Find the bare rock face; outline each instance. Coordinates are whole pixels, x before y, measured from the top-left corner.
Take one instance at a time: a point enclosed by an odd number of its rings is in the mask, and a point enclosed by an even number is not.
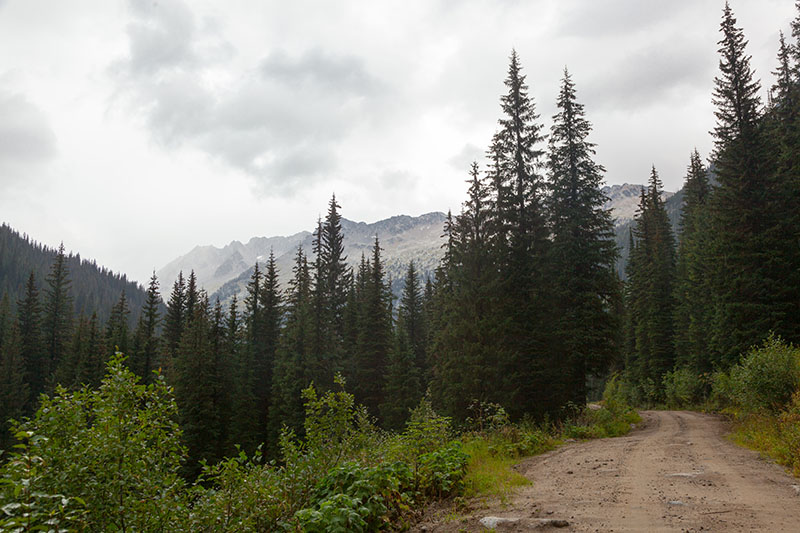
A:
[[[212,302],[217,296],[224,305],[236,294],[241,297],[252,274],[254,265],[257,261],[263,266],[272,251],[275,257],[281,286],[285,288],[292,275],[292,269],[298,248],[302,248],[307,257],[312,257],[312,232],[305,231],[286,237],[255,237],[244,243],[234,241],[223,247],[199,246],[160,269],[157,274],[163,288],[171,288],[181,270],[186,278],[193,269],[200,285],[210,294]],[[344,237],[344,246],[348,264],[357,269],[363,253],[369,259],[377,235],[386,274],[392,285],[392,291],[398,296],[402,290],[404,277],[410,261],[414,260],[421,283],[432,275],[442,256],[442,237],[445,218],[444,213],[433,212],[415,217],[400,215],[373,223],[355,222],[343,218],[341,223]]]

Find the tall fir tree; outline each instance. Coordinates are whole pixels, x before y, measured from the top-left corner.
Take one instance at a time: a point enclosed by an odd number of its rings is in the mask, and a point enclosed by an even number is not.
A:
[[[67,346],[71,337],[73,314],[73,301],[70,289],[71,283],[65,250],[62,242],[46,280],[47,285],[45,289],[44,310],[42,324],[46,352],[44,370],[49,379],[65,355]]]
[[[217,369],[214,364],[214,356],[211,343],[211,329],[212,325],[207,302],[199,294],[193,309],[193,316],[188,320],[179,345],[171,380],[174,384],[176,402],[179,409],[179,420],[188,457],[184,467],[186,475],[193,480],[199,473],[201,461],[215,462],[220,459],[218,454],[219,444],[222,439],[220,420],[221,416],[216,403],[216,387],[219,378]]]
[[[49,376],[47,370],[47,359],[41,325],[42,321],[41,307],[38,289],[33,271],[31,273],[26,284],[24,298],[17,303],[17,322],[19,327],[22,355],[25,368],[25,381],[29,384],[31,394],[35,398],[45,390],[45,384]]]
[[[674,238],[661,195],[663,186],[654,167],[650,175],[648,191],[642,190],[639,209],[635,218],[634,234],[635,240],[629,259],[627,270],[629,280],[628,297],[629,316],[633,317],[635,324],[627,329],[632,332],[633,355],[628,362],[628,374],[646,397],[640,398],[645,401],[661,401],[663,397],[662,376],[672,369],[675,361],[673,338],[675,255]]]
[[[167,311],[164,322],[164,331],[162,337],[164,352],[163,362],[165,367],[169,367],[176,357],[186,322],[186,285],[182,270],[173,285],[169,300],[167,306]]]
[[[229,452],[237,444],[250,456],[259,444],[258,408],[254,392],[254,372],[250,350],[246,348],[242,323],[242,319],[239,313],[237,298],[234,294],[230,305],[225,326],[224,352],[229,360],[229,376],[222,376],[221,381],[224,386],[226,378],[231,380],[227,385],[232,389],[231,410],[229,418],[229,433],[227,437],[227,448]]]
[[[408,343],[414,355],[414,362],[421,376],[426,374],[428,366],[426,351],[427,337],[427,325],[425,320],[424,301],[419,276],[416,265],[412,259],[408,266],[398,309],[398,319],[397,328],[403,330]]]
[[[286,314],[285,325],[277,353],[273,376],[272,399],[270,417],[270,443],[274,443],[284,425],[301,435],[303,427],[304,413],[301,392],[313,379],[314,372],[310,366],[310,360],[315,344],[315,326],[314,293],[312,287],[312,278],[307,258],[301,246],[298,247],[293,268],[293,278],[289,281],[286,299]],[[273,455],[277,450],[271,449]]]
[[[706,372],[712,370],[712,361],[709,356],[707,332],[712,320],[713,307],[708,296],[712,294],[709,277],[712,260],[708,253],[712,236],[709,225],[708,201],[711,191],[706,171],[696,149],[691,155],[684,188],[684,202],[682,207],[678,240],[675,293],[675,349],[676,361],[679,365],[687,366],[697,373]]]
[[[507,403],[513,418],[542,407],[547,377],[546,369],[550,327],[546,323],[549,301],[543,278],[548,242],[544,197],[545,182],[540,173],[543,151],[540,145],[544,139],[533,99],[528,94],[528,88],[516,50],[512,52],[505,84],[508,92],[500,98],[502,115],[490,149],[490,181],[494,215],[488,227],[495,234],[491,238],[499,282],[495,289],[499,294],[497,312],[505,331],[496,336],[506,354],[499,362],[500,372],[506,382],[501,387],[510,394]]]
[[[612,305],[618,298],[619,286],[614,268],[617,256],[614,240],[614,228],[610,211],[604,208],[606,198],[601,189],[604,169],[594,161],[595,145],[587,140],[592,126],[585,117],[584,106],[577,101],[574,83],[565,69],[549,139],[548,169],[549,173],[549,211],[552,245],[549,250],[549,275],[555,296],[551,312],[554,316],[553,344],[551,369],[555,370],[552,379],[554,396],[562,395],[560,403],[572,402],[577,405],[585,404],[587,378],[591,375],[601,375],[615,358],[619,349],[616,332],[620,328]]]
[[[474,400],[484,401],[498,401],[506,406],[520,400],[517,390],[504,388],[507,356],[502,338],[504,321],[509,320],[498,312],[498,297],[496,267],[490,243],[489,224],[489,190],[480,175],[477,163],[473,163],[470,172],[468,198],[450,230],[452,238],[449,263],[441,270],[450,286],[438,294],[439,315],[431,353],[435,354],[431,385],[432,398],[449,415],[463,420],[467,415],[470,403]]]
[[[148,286],[146,300],[141,312],[134,335],[136,347],[129,362],[132,370],[140,376],[144,385],[153,382],[153,372],[158,368],[160,344],[159,329],[162,323],[160,308],[162,302],[159,290],[159,282],[154,271]]]
[[[255,374],[255,396],[258,402],[260,436],[261,442],[268,442],[270,438],[269,421],[270,406],[272,397],[273,374],[283,318],[282,296],[278,280],[279,275],[276,264],[274,253],[270,251],[262,284],[260,300],[262,308],[260,314],[260,341],[261,345],[259,350],[255,351],[256,357],[253,362]]]
[[[391,348],[392,318],[390,308],[391,294],[385,278],[384,269],[379,241],[376,234],[371,259],[367,267],[366,277],[363,281],[363,293],[360,297],[359,314],[357,330],[357,343],[353,351],[353,393],[357,401],[368,408],[376,416],[380,414],[380,408],[384,402],[384,392],[389,353]]]
[[[718,184],[711,199],[714,257],[713,281],[715,312],[710,345],[716,356],[716,363],[726,367],[738,361],[739,355],[758,342],[772,329],[780,330],[782,319],[772,301],[781,280],[775,280],[771,269],[774,251],[781,249],[767,239],[775,222],[775,214],[769,201],[771,184],[763,134],[760,128],[762,105],[759,97],[760,83],[755,79],[746,50],[746,42],[742,29],[738,27],[730,5],[725,4],[721,26],[719,75],[715,79],[713,101],[716,107],[716,125],[713,132],[715,144],[714,159]]]

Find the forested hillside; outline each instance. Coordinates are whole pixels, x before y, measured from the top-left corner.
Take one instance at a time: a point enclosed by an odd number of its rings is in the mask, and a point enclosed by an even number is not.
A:
[[[146,296],[143,287],[136,282],[128,280],[125,274],[112,272],[93,261],[82,259],[79,254],[68,253],[65,258],[65,264],[70,273],[72,295],[75,313],[89,315],[96,312],[100,321],[107,321],[112,307],[117,301],[124,290],[131,308],[138,309],[144,304]],[[16,307],[16,302],[24,297],[27,283],[32,272],[40,291],[44,286],[44,282],[59,251],[31,240],[29,236],[20,234],[5,223],[0,228],[0,295],[7,294],[12,307]]]

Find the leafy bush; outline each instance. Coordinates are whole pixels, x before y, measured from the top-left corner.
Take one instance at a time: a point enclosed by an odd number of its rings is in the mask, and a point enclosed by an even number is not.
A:
[[[755,347],[736,365],[730,371],[731,391],[734,402],[748,412],[766,411],[777,412],[791,400],[793,394],[800,384],[800,350],[784,342],[777,335],[771,334],[760,347]]]
[[[783,445],[781,451],[781,463],[791,467],[795,476],[800,477],[800,389],[794,393],[791,402],[786,410],[779,415],[779,424]]]
[[[147,386],[138,383],[139,379],[124,366],[122,354],[118,354],[109,361],[107,374],[98,390],[84,389],[73,393],[59,387],[53,397],[42,396],[41,405],[33,419],[19,424],[17,430],[41,438],[30,438],[27,453],[42,459],[36,469],[38,489],[47,494],[61,494],[85,502],[88,521],[94,530],[111,531],[119,530],[168,531],[186,508],[185,485],[178,473],[184,451],[180,444],[180,431],[175,420],[177,409],[169,388],[160,377]],[[8,476],[17,463],[14,459],[2,468],[4,477]]]
[[[465,475],[468,455],[463,451],[461,441],[452,441],[449,445],[435,451],[421,455],[419,459],[419,468],[417,482],[417,488],[423,495],[433,498],[440,498],[459,493],[463,490],[463,479]]]
[[[712,375],[711,382],[711,392],[709,400],[710,406],[714,409],[722,411],[728,408],[735,403],[734,398],[734,387],[729,373],[721,371],[717,371]]]
[[[241,452],[238,456],[224,460],[214,465],[205,465],[194,489],[195,502],[185,530],[190,531],[244,533],[252,531],[277,531],[293,512],[291,502],[286,499],[283,472],[272,465],[264,464],[259,450],[251,459]]]
[[[29,454],[29,446],[24,441],[36,443],[45,437],[23,432],[17,434],[17,438],[24,442],[16,446],[17,451],[3,467],[0,479],[0,531],[18,532],[35,531],[46,531],[56,533],[70,531],[80,531],[86,528],[84,502],[79,498],[71,498],[58,494],[43,493],[41,480],[44,463],[43,458]]]
[[[688,367],[681,367],[666,373],[663,377],[663,383],[666,403],[669,408],[682,408],[697,404],[703,401],[707,387],[704,377],[697,374]]]
[[[388,526],[410,511],[412,478],[410,469],[405,463],[399,462],[390,464],[386,463],[373,467],[363,467],[355,463],[350,462],[334,469],[317,486],[315,497],[318,503],[313,508],[299,511],[295,516],[304,531],[339,531],[343,527],[342,531],[375,531]]]

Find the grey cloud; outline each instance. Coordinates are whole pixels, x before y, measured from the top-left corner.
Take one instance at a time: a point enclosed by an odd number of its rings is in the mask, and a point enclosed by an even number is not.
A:
[[[292,59],[283,51],[273,52],[264,59],[261,65],[261,69],[265,77],[269,79],[279,80],[293,86],[310,84],[324,87],[340,93],[367,94],[372,93],[380,84],[366,70],[363,62],[360,58],[353,56],[337,56],[326,53],[319,49],[314,49],[305,53],[296,59]]]
[[[380,186],[380,190],[388,191],[394,191],[395,193],[406,194],[418,183],[419,177],[406,170],[390,170],[382,172],[378,177]]]
[[[596,37],[639,32],[677,16],[680,12],[694,4],[695,0],[619,0],[589,1],[574,0],[559,2],[559,8],[563,14],[555,30],[555,34],[585,37]]]
[[[470,143],[466,143],[459,152],[451,157],[448,161],[449,164],[456,169],[463,172],[465,176],[469,170],[471,164],[475,161],[479,162],[480,165],[485,158],[485,149],[482,149]]]
[[[602,74],[587,82],[584,93],[588,104],[594,109],[623,108],[627,111],[632,111],[669,98],[679,98],[684,100],[698,92],[708,92],[715,66],[713,55],[697,54],[696,48],[687,45],[677,46],[674,43],[670,46],[658,44],[642,50],[607,65]]]
[[[129,0],[129,6],[135,18],[127,27],[130,50],[129,68],[134,73],[152,73],[161,69],[189,64],[196,60],[192,46],[196,31],[195,19],[188,7],[181,0],[169,0],[157,2],[150,0]]]
[[[21,95],[0,93],[0,174],[2,178],[1,186],[12,180],[23,179],[30,167],[49,162],[56,156],[56,137],[45,114],[36,106]]]
[[[173,2],[161,13],[144,2],[137,1],[131,3],[136,19],[129,28],[130,57],[115,64],[113,71],[137,111],[142,114],[155,139],[166,147],[191,146],[255,177],[257,191],[266,193],[277,190],[285,191],[317,179],[336,168],[336,146],[349,132],[371,119],[381,83],[370,74],[359,56],[331,54],[315,48],[294,58],[281,51],[270,52],[251,72],[238,73],[237,82],[223,90],[209,88],[202,78],[207,67],[197,57],[209,58],[207,34],[195,27],[193,14],[180,2]],[[166,53],[152,52],[151,36],[156,43],[161,39],[171,40]]]

